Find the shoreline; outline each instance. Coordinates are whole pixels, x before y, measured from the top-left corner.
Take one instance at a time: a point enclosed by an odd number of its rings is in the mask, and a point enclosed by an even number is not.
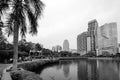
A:
[[[39,60],[41,59],[38,60],[28,61],[20,63],[18,63],[18,69],[22,69],[19,71],[14,72],[17,73],[16,76],[18,74],[23,76],[24,79],[24,75],[29,76],[31,76],[32,79],[31,72],[32,74],[36,74],[37,73],[33,72],[33,69],[36,68],[41,67],[45,65],[57,62],[59,60]],[[11,63],[11,65],[7,67],[3,70],[1,79],[0,80],[12,80],[11,72],[13,71],[7,71],[13,66]],[[25,74],[20,74],[23,73],[25,72],[23,71],[27,71],[27,75]],[[29,80],[27,79],[26,78],[25,76],[25,79],[26,80]],[[33,77],[34,78],[36,75],[33,76]],[[39,80],[38,78],[37,80]],[[20,72],[21,71],[23,72]],[[19,72],[21,73],[18,73]],[[33,78],[33,80],[34,80],[34,79]],[[35,78],[35,80],[36,80],[36,79]]]
[[[19,68],[24,68],[22,69],[32,72],[36,73],[32,70],[34,70],[35,67],[36,69],[40,67],[42,68],[42,66],[44,66],[48,64],[51,64],[52,62],[52,64],[60,61],[61,60],[111,60],[120,61],[120,58],[115,57],[117,58],[107,57],[59,57],[61,58],[56,58],[56,60],[39,60],[41,59],[37,60],[31,61],[20,63],[18,63]],[[8,69],[11,69],[9,68],[13,65],[10,65],[10,66],[4,69],[3,71],[1,80],[11,80],[10,72],[5,71]]]
[[[90,60],[120,60],[120,58],[115,57],[117,58],[107,57],[60,57],[59,60],[79,60],[83,59]]]

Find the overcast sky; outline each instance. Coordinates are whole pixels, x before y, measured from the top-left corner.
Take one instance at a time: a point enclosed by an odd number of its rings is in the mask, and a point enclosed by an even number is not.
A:
[[[85,31],[87,31],[88,25],[88,21],[95,19],[97,19],[99,26],[104,25],[102,24],[113,22],[117,22],[118,26],[117,25],[118,31],[118,37],[120,36],[119,31],[120,33],[120,0],[42,0],[46,6],[44,10],[43,16],[42,16],[41,20],[38,21],[39,23],[38,33],[37,36],[33,36],[27,35],[27,41],[38,42],[42,44],[43,44],[44,47],[51,49],[53,47],[51,46],[59,45],[63,46],[63,41],[66,39],[68,39],[70,46],[71,49],[76,49],[77,43],[77,35]],[[9,40],[11,39],[10,37]],[[120,43],[120,40],[118,40],[119,41]]]

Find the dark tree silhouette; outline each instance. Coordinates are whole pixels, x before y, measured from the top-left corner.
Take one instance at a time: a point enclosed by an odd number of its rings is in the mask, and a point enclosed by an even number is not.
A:
[[[38,51],[42,50],[42,46],[38,43],[36,44],[35,45],[35,49]]]

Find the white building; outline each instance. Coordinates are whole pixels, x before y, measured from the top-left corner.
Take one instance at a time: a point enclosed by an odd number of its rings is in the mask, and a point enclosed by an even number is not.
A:
[[[52,49],[53,53],[55,51],[59,52],[62,51],[62,47],[59,45],[55,45],[57,46],[53,46]]]
[[[63,45],[63,51],[69,51],[69,44],[68,40],[64,40]]]
[[[87,53],[91,51],[91,44],[90,39],[92,38],[88,37],[87,38]]]
[[[104,24],[104,25],[98,28],[98,55],[104,54],[105,53],[116,54],[118,51],[118,45],[117,32],[117,24],[115,23],[107,23],[109,24]]]
[[[77,53],[77,49],[70,49],[70,52],[73,53]]]

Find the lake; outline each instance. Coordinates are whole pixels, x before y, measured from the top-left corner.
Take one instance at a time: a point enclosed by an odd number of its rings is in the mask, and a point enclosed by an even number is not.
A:
[[[41,71],[40,76],[43,80],[120,80],[120,61],[114,60],[106,60],[108,59],[104,60],[105,59],[101,60],[90,60],[84,59],[82,60],[62,60],[58,62],[60,63],[50,66],[51,67],[47,67]]]

